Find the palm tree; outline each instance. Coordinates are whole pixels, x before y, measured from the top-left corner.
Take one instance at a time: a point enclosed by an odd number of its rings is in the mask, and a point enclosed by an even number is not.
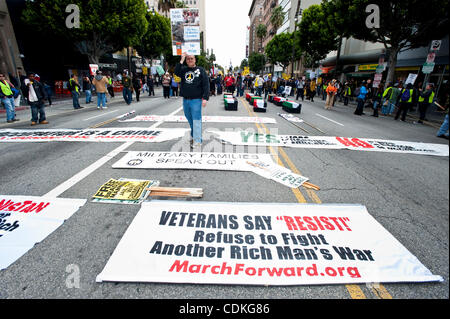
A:
[[[281,6],[277,6],[272,12],[272,14],[270,20],[271,23],[276,31],[279,27],[281,27],[284,21],[285,16],[285,12],[284,12],[282,7]]]
[[[260,49],[262,49],[262,42],[263,38],[265,38],[267,34],[267,26],[263,24],[259,24],[257,28],[256,33],[257,36],[260,40]]]

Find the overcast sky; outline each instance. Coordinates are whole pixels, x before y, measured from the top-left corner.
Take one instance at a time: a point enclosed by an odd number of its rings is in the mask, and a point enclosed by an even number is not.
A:
[[[216,63],[228,69],[231,60],[233,67],[238,66],[245,57],[246,43],[246,31],[250,21],[248,15],[252,0],[205,0],[206,17],[206,43],[207,49],[213,49],[216,57]]]

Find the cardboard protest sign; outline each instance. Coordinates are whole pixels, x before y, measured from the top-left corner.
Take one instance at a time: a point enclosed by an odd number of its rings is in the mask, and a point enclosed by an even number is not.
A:
[[[99,189],[93,196],[93,202],[113,203],[128,204],[139,204],[145,200],[151,192],[147,189],[152,186],[158,186],[160,181],[146,180],[141,180],[121,178],[118,180],[114,179],[110,179],[107,183],[103,184]]]
[[[190,55],[200,55],[200,23],[199,10],[195,8],[184,8],[180,9],[170,9],[170,15],[172,38],[172,54],[178,56],[185,52]]]
[[[87,201],[84,199],[69,199],[29,196],[0,195],[0,269],[5,269],[32,248],[37,243],[43,240],[60,226],[78,210]]]
[[[448,145],[440,144],[414,142],[363,138],[334,137],[332,136],[317,136],[285,135],[263,134],[244,131],[237,132],[215,131],[208,131],[215,134],[223,141],[236,145],[280,146],[300,148],[340,149],[367,151],[384,152],[425,155],[444,156],[449,156],[449,150]]]
[[[188,129],[148,129],[136,127],[132,128],[126,128],[111,128],[79,129],[49,129],[27,130],[20,130],[10,129],[0,130],[0,142],[46,142],[51,141],[92,142],[162,142],[183,137]]]
[[[144,203],[109,259],[103,270],[96,278],[97,282],[154,282],[214,284],[265,285],[279,285],[348,284],[379,282],[422,282],[443,281],[442,276],[434,275],[414,256],[369,214],[364,206],[337,204],[322,205],[312,204],[292,204],[197,202],[153,201]]]

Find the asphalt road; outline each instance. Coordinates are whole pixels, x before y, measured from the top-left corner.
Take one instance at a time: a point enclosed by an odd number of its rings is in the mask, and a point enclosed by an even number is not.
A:
[[[299,172],[320,187],[320,191],[308,190],[302,187],[295,191],[252,173],[238,172],[187,170],[136,170],[114,169],[110,166],[124,155],[118,151],[188,151],[188,138],[158,143],[97,143],[75,142],[25,143],[0,143],[0,193],[10,195],[57,196],[63,198],[89,199],[79,210],[60,227],[6,269],[0,272],[0,298],[142,298],[189,299],[193,298],[308,299],[392,298],[397,299],[447,299],[449,295],[449,157],[444,157],[342,150],[275,148],[285,166]],[[96,283],[95,278],[100,273],[138,211],[140,206],[90,203],[90,199],[100,186],[111,178],[159,179],[161,186],[188,187],[200,187],[204,189],[202,201],[295,203],[302,201],[309,203],[340,203],[365,205],[372,216],[382,225],[433,273],[444,278],[443,283],[426,283],[366,285],[331,285],[276,287],[237,285],[206,285],[151,283]],[[267,112],[257,116],[276,118],[277,124],[266,124],[258,128],[281,134],[341,136],[449,144],[446,140],[434,137],[438,128],[427,125],[414,125],[410,119],[406,122],[395,122],[392,117],[373,118],[369,109],[364,116],[353,116],[353,106],[338,105],[331,111],[324,110],[324,102],[317,98],[314,103],[304,101],[300,117],[309,124],[301,123],[302,130],[277,116],[281,109],[269,103]],[[137,115],[154,114],[158,115],[183,114],[181,98],[166,99],[159,97],[142,97],[141,101],[127,106],[119,95],[114,99],[107,110],[98,110],[92,103],[81,110],[73,110],[67,103],[47,108],[49,123],[46,128],[129,127],[151,127],[155,122],[120,123],[113,118],[134,109]],[[223,145],[206,132],[207,130],[244,129],[259,130],[254,124],[204,123],[204,150],[219,152],[239,152],[268,151],[268,149]],[[204,111],[205,115],[224,115],[255,116],[246,108],[244,99],[240,99],[238,112],[224,111],[222,97],[212,97]],[[71,265],[76,265],[80,271],[80,288],[69,288],[66,283]],[[34,129],[29,126],[27,110],[19,114],[21,121],[13,124],[0,123],[0,129],[9,128]],[[156,123],[159,128],[189,127],[187,123]]]

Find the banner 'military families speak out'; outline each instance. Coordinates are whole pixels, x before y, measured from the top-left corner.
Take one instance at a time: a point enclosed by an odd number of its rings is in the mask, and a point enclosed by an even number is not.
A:
[[[84,199],[69,199],[29,196],[20,196],[0,195],[0,269],[5,269],[28,251],[37,243],[43,240],[60,226],[78,210],[87,201]]]
[[[121,159],[112,165],[113,168],[132,168],[155,169],[183,169],[206,170],[215,170],[236,171],[253,172],[265,178],[271,179],[284,185],[293,188],[299,188],[308,178],[295,174],[291,171],[273,162],[270,154],[225,153],[175,152],[148,152],[130,151]]]
[[[103,270],[96,278],[97,282],[109,281],[122,282],[153,282],[256,285],[292,285],[337,284],[375,282],[414,282],[443,281],[442,277],[433,274],[369,214],[364,206],[335,204],[326,205],[308,204],[226,203],[201,202],[152,201],[143,203],[140,210],[122,238]]]
[[[283,135],[263,134],[245,131],[236,132],[216,131],[209,132],[216,134],[219,139],[234,145],[250,145],[273,146],[282,146],[300,148],[337,149],[342,149],[385,152],[406,153],[424,155],[449,156],[449,150],[448,145],[440,144],[414,142],[363,138],[354,138],[326,136]]]
[[[172,51],[173,55],[178,56],[185,52],[190,55],[200,55],[200,21],[199,10],[195,8],[181,8],[179,9],[170,9],[170,15],[172,38]]]
[[[272,124],[276,124],[276,120],[272,118],[264,117],[251,117],[229,116],[211,116],[204,115],[202,118],[202,122],[231,123],[257,123]],[[161,121],[164,122],[176,122],[183,123],[188,121],[184,115],[174,115],[170,116],[156,115],[140,115],[133,118],[119,121],[120,122],[138,122],[142,121],[157,122]],[[230,99],[230,103],[234,103],[234,99]]]
[[[149,129],[136,127],[132,128],[126,128],[106,128],[84,129],[50,129],[28,130],[20,130],[10,129],[0,130],[0,142],[37,142],[62,141],[79,142],[77,141],[92,142],[162,142],[183,137],[188,130],[182,128],[170,129]]]

